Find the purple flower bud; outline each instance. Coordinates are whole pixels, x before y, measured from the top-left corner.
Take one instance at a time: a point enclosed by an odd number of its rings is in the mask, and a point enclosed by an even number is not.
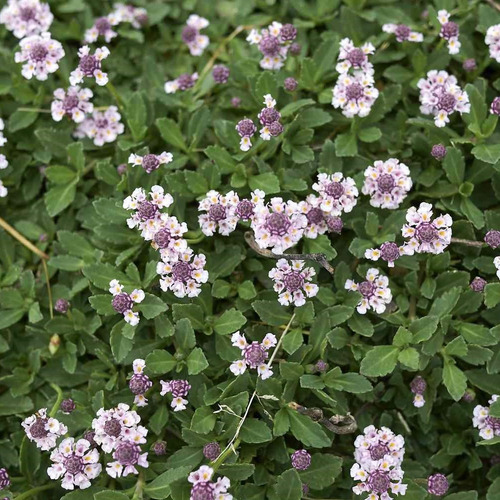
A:
[[[215,442],[211,442],[206,444],[203,448],[203,453],[206,458],[211,461],[213,461],[220,455],[221,449],[219,443]]]
[[[48,238],[47,234],[45,233],[41,233],[38,238],[39,242],[46,242]]]
[[[135,373],[131,378],[129,382],[129,387],[131,391],[134,395],[143,395],[153,386],[152,382],[147,375],[140,373],[141,374]]]
[[[72,399],[68,398],[69,399],[64,399],[61,403],[60,407],[61,411],[65,414],[69,414],[73,412],[76,408],[76,405]]]
[[[157,155],[153,154],[147,154],[143,157],[142,162],[142,168],[148,173],[150,173],[159,168],[160,164],[160,160]]]
[[[473,58],[468,58],[470,59],[466,59],[463,63],[463,69],[468,72],[472,72],[473,71],[477,68],[477,64],[475,59]]]
[[[223,84],[227,82],[230,74],[229,68],[223,65],[216,65],[213,69],[212,75],[215,82],[218,83]]]
[[[487,283],[487,281],[480,277],[475,277],[470,284],[470,287],[473,291],[478,292],[483,292],[484,289]]]
[[[254,341],[247,346],[243,352],[245,360],[250,367],[254,369],[263,364],[268,357],[268,353],[260,343],[256,341]]]
[[[210,500],[215,499],[215,484],[209,481],[202,481],[202,482],[195,483],[191,489],[191,493],[190,500]]]
[[[91,447],[95,447],[98,445],[97,444],[94,439],[95,437],[95,431],[91,430],[87,430],[83,435],[83,439],[87,440],[90,443]]]
[[[281,28],[280,33],[280,37],[282,41],[291,41],[295,39],[297,35],[297,30],[294,25],[287,23],[289,24],[284,24]]]
[[[125,293],[121,293],[114,296],[112,300],[112,306],[116,312],[123,314],[127,311],[131,310],[133,306],[133,301],[129,294]]]
[[[279,121],[275,121],[268,125],[268,129],[271,136],[276,137],[280,135],[283,131],[283,127],[281,123]]]
[[[378,494],[382,494],[387,492],[390,487],[391,483],[388,472],[380,470],[375,470],[369,474],[368,480],[367,482],[369,487],[371,491]]]
[[[495,97],[492,102],[490,108],[490,113],[494,114],[495,115],[500,115],[500,97]]]
[[[302,486],[302,492],[303,496],[307,496],[309,492],[309,487],[307,483],[303,483]]]
[[[137,212],[138,215],[141,220],[146,221],[144,220],[154,219],[157,214],[159,210],[158,205],[155,204],[147,200],[140,202]]]
[[[233,97],[231,100],[231,103],[232,107],[237,108],[241,105],[241,98],[237,97]]]
[[[456,38],[459,34],[459,26],[455,22],[449,21],[442,25],[440,34],[442,38],[448,40],[452,38]]]
[[[289,50],[292,55],[299,55],[301,51],[301,45],[298,43],[296,42],[291,45]]]
[[[127,441],[121,441],[117,446],[114,452],[113,456],[121,465],[126,466],[131,466],[137,464],[139,457],[141,453],[141,449],[139,445],[135,443]]]
[[[183,28],[181,36],[182,39],[187,45],[195,40],[199,33],[197,29],[191,26],[188,25]]]
[[[54,306],[54,309],[58,312],[62,314],[68,313],[67,312],[69,308],[69,303],[66,299],[62,299],[62,298],[57,300]]]
[[[341,232],[343,227],[343,223],[341,218],[336,216],[328,216],[326,219],[327,226],[329,231],[338,234],[342,233]]]
[[[329,365],[325,361],[320,359],[321,360],[318,360],[314,366],[315,366],[315,370],[320,373],[325,373],[328,369]]]
[[[451,93],[443,92],[439,95],[438,100],[437,105],[436,105],[438,109],[444,111],[449,114],[453,112],[457,103],[457,98]]]
[[[275,56],[279,53],[280,45],[279,39],[276,36],[268,35],[263,37],[259,44],[259,49],[264,56],[271,57]]]
[[[496,230],[489,230],[486,235],[485,234],[484,242],[492,248],[495,249],[500,246],[500,231]]]
[[[431,154],[432,156],[439,161],[443,159],[446,156],[447,152],[446,147],[442,144],[436,144],[432,146]]]
[[[277,109],[273,108],[267,108],[267,107],[262,109],[260,113],[259,112],[258,117],[262,125],[269,125],[274,122],[279,120],[281,117],[281,115]]]
[[[442,474],[438,473],[432,475],[428,477],[428,493],[438,496],[442,496],[446,494],[449,488],[449,484],[447,478]]]
[[[411,29],[407,26],[403,24],[398,24],[395,31],[396,40],[400,43],[409,39],[411,33]]]
[[[362,66],[366,59],[366,54],[362,51],[364,50],[357,48],[355,48],[348,52],[346,58],[351,64],[354,68],[359,68]]]
[[[178,88],[183,91],[193,87],[195,83],[195,81],[190,73],[182,73],[177,79]]]
[[[173,397],[186,397],[191,387],[187,380],[182,380],[176,379],[178,380],[174,380],[170,381],[170,391]]]
[[[0,490],[5,489],[7,489],[10,485],[11,484],[9,476],[6,469],[4,468],[0,468]]]
[[[389,262],[393,262],[400,257],[400,253],[399,248],[397,244],[393,242],[385,242],[380,246],[381,257],[384,261]]]
[[[284,80],[284,87],[286,91],[292,92],[296,90],[298,85],[298,82],[293,77],[289,77]]]
[[[239,121],[236,127],[236,129],[238,133],[241,137],[252,137],[255,133],[257,129],[255,125],[252,120],[248,119],[244,119]]]
[[[172,239],[171,234],[168,228],[162,228],[156,232],[153,239],[156,244],[160,249],[167,248],[171,240]]]
[[[425,391],[427,387],[427,384],[425,380],[420,376],[416,376],[412,381],[410,384],[410,388],[412,393],[422,395]]]
[[[127,165],[125,164],[121,164],[117,166],[117,172],[120,176],[121,175],[125,174],[127,169]]]
[[[303,450],[298,450],[293,453],[291,457],[291,462],[293,467],[297,470],[304,470],[308,469],[311,463],[311,455],[307,451],[302,449]]]
[[[165,441],[158,441],[154,443],[153,448],[154,453],[158,456],[161,456],[166,454],[166,447],[167,445]]]
[[[468,403],[474,401],[476,395],[474,390],[468,388],[462,397],[462,400]]]
[[[99,17],[95,22],[95,27],[98,31],[99,35],[104,36],[108,30],[111,30],[111,24],[109,20],[105,17]]]
[[[253,202],[247,199],[243,199],[237,204],[235,212],[238,217],[242,220],[246,221],[250,220],[254,213],[254,209],[255,207]]]

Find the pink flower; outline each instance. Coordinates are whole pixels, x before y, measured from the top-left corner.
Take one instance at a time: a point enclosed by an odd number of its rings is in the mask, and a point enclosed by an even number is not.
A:
[[[100,35],[105,38],[106,43],[109,43],[113,38],[117,36],[117,32],[113,31],[112,27],[118,25],[121,19],[116,13],[112,13],[107,16],[98,18],[95,22],[93,26],[89,29],[85,31],[85,42],[90,43],[96,42]]]
[[[473,426],[479,429],[479,436],[486,440],[492,439],[496,436],[500,436],[500,418],[489,416],[490,408],[478,405],[474,408],[473,415]],[[488,402],[491,406],[500,396],[494,394]]]
[[[19,44],[21,51],[15,53],[15,63],[24,63],[21,72],[26,79],[30,79],[34,76],[38,80],[42,81],[47,80],[49,74],[54,72],[59,68],[58,61],[64,57],[65,53],[60,42],[52,39],[50,33],[45,32],[40,35],[33,35],[22,39]]]
[[[198,216],[199,223],[203,233],[207,236],[213,236],[217,230],[222,236],[227,236],[235,230],[238,220],[236,213],[236,208],[239,202],[239,196],[233,191],[229,191],[226,195],[222,195],[216,191],[212,190],[207,193],[205,198],[200,202],[198,210],[207,212]]]
[[[108,48],[104,46],[95,50],[94,55],[90,54],[90,48],[86,45],[79,49],[78,54],[80,59],[78,67],[72,72],[71,72],[69,80],[72,85],[76,85],[82,82],[85,77],[90,78],[95,78],[96,83],[101,86],[106,85],[108,81],[107,73],[103,73],[101,69],[101,62],[109,56],[110,52]]]
[[[226,492],[230,486],[230,480],[226,477],[219,478],[215,483],[211,481],[214,472],[213,469],[205,465],[200,467],[197,471],[192,472],[188,477],[188,481],[192,484],[190,500],[208,499],[211,498],[218,500],[232,500],[232,495]]]
[[[49,30],[53,20],[53,16],[47,3],[42,3],[38,0],[8,0],[7,4],[0,12],[0,24],[4,24],[7,30],[12,31],[15,37],[22,38],[40,34]]]
[[[93,96],[91,89],[82,89],[78,86],[71,86],[65,91],[61,88],[54,90],[54,99],[51,105],[51,112],[53,120],[60,121],[66,115],[76,123],[80,123],[85,120],[86,114],[93,112],[94,107],[90,100]]]
[[[438,20],[441,24],[440,37],[448,41],[448,50],[450,54],[457,54],[461,46],[460,42],[458,41],[459,31],[459,26],[454,22],[449,21],[450,14],[445,10],[438,10]]]
[[[165,151],[158,155],[152,154],[146,154],[145,156],[141,156],[134,154],[130,154],[128,161],[133,167],[137,166],[141,166],[148,174],[158,169],[161,165],[165,165],[173,161],[173,154]]]
[[[50,450],[56,446],[56,440],[68,432],[67,427],[56,419],[48,416],[46,408],[42,408],[37,413],[26,418],[22,423],[22,425],[29,440],[35,442],[37,447],[44,451]]]
[[[397,41],[401,43],[405,41],[416,42],[423,42],[423,34],[413,31],[407,26],[403,24],[393,24],[389,23],[382,26],[382,30],[387,33],[391,33],[395,34]]]
[[[116,106],[109,106],[104,112],[98,111],[94,111],[91,117],[85,119],[79,126],[75,132],[74,135],[79,138],[86,137],[93,139],[94,144],[97,146],[102,146],[106,143],[114,142],[120,134],[124,133],[124,125],[120,122],[121,116]]]
[[[268,350],[277,344],[277,339],[272,333],[268,333],[264,338],[261,343],[255,341],[249,344],[246,340],[245,336],[240,334],[238,330],[231,336],[232,345],[239,348],[242,352],[242,359],[233,362],[230,367],[230,371],[235,375],[240,375],[244,373],[248,367],[257,370],[258,376],[264,380],[272,376],[273,372],[269,365],[266,362],[268,355]]]
[[[269,272],[269,276],[274,282],[274,289],[279,295],[278,300],[280,304],[287,306],[293,304],[298,307],[304,305],[306,301],[306,297],[312,297],[316,296],[319,290],[318,286],[310,282],[315,274],[314,268],[310,267],[304,269],[304,261],[295,260],[290,263],[285,259],[279,259],[276,266]]]
[[[368,60],[368,55],[373,55],[375,52],[375,48],[372,44],[367,42],[360,48],[355,47],[353,42],[349,38],[345,38],[340,41],[340,47],[336,69],[341,74],[346,74],[351,68],[355,70],[360,70],[365,74],[372,75],[374,71],[373,66]]]
[[[160,395],[164,397],[167,393],[171,393],[173,398],[170,406],[174,409],[174,412],[185,410],[189,400],[183,398],[188,397],[188,393],[191,387],[187,380],[172,380],[167,382],[163,381],[160,381],[162,388]]]
[[[345,73],[340,75],[335,86],[332,91],[333,95],[331,104],[335,108],[341,108],[344,116],[351,118],[357,115],[361,117],[367,116],[370,112],[372,107],[379,95],[379,91],[374,86],[374,80],[372,74],[355,71],[353,75]]]
[[[485,42],[489,47],[489,51],[490,57],[494,59],[498,62],[500,62],[500,23],[489,27],[486,33]]]
[[[182,39],[189,48],[191,55],[196,56],[200,56],[208,45],[210,40],[207,36],[200,34],[200,30],[206,28],[209,24],[208,20],[195,14],[191,14],[188,19],[185,27],[182,32]]]
[[[125,477],[131,474],[137,475],[139,472],[136,467],[136,465],[146,468],[150,465],[147,460],[148,452],[142,453],[141,447],[135,442],[125,440],[119,442],[113,452],[113,458],[116,461],[107,463],[106,470],[109,475],[114,478],[121,477],[121,476]]]
[[[108,284],[110,285],[109,292],[113,295],[112,306],[115,311],[123,315],[125,321],[132,326],[136,326],[139,322],[139,314],[132,311],[132,309],[135,303],[139,303],[143,301],[145,297],[144,291],[137,289],[133,290],[130,294],[123,292],[123,287],[118,280],[113,280]]]
[[[358,303],[357,308],[358,313],[365,314],[368,310],[372,310],[378,314],[382,314],[385,310],[387,305],[392,301],[392,294],[389,286],[389,281],[387,277],[379,275],[380,273],[377,269],[369,268],[366,275],[366,280],[359,284],[349,279],[345,282],[345,289],[352,291],[358,291],[362,296],[362,300]]]
[[[313,184],[312,188],[320,194],[320,208],[329,215],[340,216],[343,212],[347,213],[351,212],[357,202],[358,190],[353,179],[349,177],[344,177],[342,173],[338,172],[330,175],[322,173],[318,175],[317,182]]]

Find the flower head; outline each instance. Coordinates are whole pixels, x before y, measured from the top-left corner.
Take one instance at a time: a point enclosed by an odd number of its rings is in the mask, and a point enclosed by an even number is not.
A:
[[[220,454],[221,453],[221,449],[219,443],[215,442],[211,442],[204,445],[203,449],[203,453],[206,458],[211,461],[214,461]]]
[[[401,43],[405,41],[416,42],[423,42],[423,36],[421,33],[411,30],[411,28],[403,24],[393,24],[389,23],[382,26],[382,30],[387,33],[391,33],[395,34],[397,41]]]
[[[195,83],[198,78],[198,73],[192,73],[194,74],[185,73],[181,74],[177,79],[171,81],[167,81],[164,86],[164,89],[167,94],[175,93],[178,90],[184,91],[189,89],[193,87]]]
[[[110,106],[104,111],[94,111],[92,115],[84,120],[79,126],[75,132],[75,136],[80,138],[85,137],[91,138],[96,146],[103,146],[104,144],[114,142],[120,134],[124,133],[124,125],[120,122],[121,116],[116,106]]]
[[[58,61],[64,57],[65,53],[61,43],[52,39],[50,33],[45,32],[40,35],[32,35],[21,40],[19,44],[21,51],[15,53],[15,63],[23,63],[21,74],[27,79],[31,79],[33,76],[38,80],[42,81],[47,80],[49,74],[55,72],[59,67]]]
[[[413,403],[415,407],[422,407],[425,403],[424,396],[423,396],[427,388],[427,384],[425,380],[421,376],[417,376],[411,381],[410,388],[411,392],[415,395],[414,398]]]
[[[355,448],[354,457],[357,462],[361,465],[372,462],[377,462],[381,460],[385,460],[391,463],[398,464],[402,463],[405,451],[404,444],[404,439],[401,435],[397,435],[387,427],[376,428],[372,425],[363,429],[363,434],[358,436],[354,443]]]
[[[238,347],[242,352],[242,358],[232,363],[230,367],[231,372],[235,375],[241,375],[246,371],[247,367],[257,370],[258,376],[264,380],[272,376],[273,372],[266,362],[268,357],[268,350],[276,345],[277,341],[276,337],[269,332],[260,343],[256,341],[248,343],[244,335],[240,335],[239,331],[233,334],[231,338],[233,346]]]
[[[470,106],[468,94],[458,86],[456,78],[445,71],[432,70],[427,73],[427,77],[420,79],[417,85],[420,90],[420,100],[421,104],[420,109],[423,114],[434,116],[434,122],[437,127],[443,127],[450,121],[449,117],[453,112],[457,111],[461,114],[470,112]]]
[[[463,69],[467,72],[471,72],[474,71],[477,67],[477,63],[475,59],[474,58],[465,59],[462,65]]]
[[[53,20],[53,16],[47,3],[43,3],[38,0],[8,0],[7,5],[3,7],[0,13],[0,24],[4,24],[7,30],[12,31],[15,37],[20,39],[26,37],[43,33],[49,30]]]
[[[157,273],[161,275],[160,286],[163,291],[172,291],[176,297],[182,298],[186,296],[189,297],[197,297],[201,292],[201,284],[207,282],[208,278],[208,271],[205,271],[206,259],[203,254],[194,255],[192,249],[188,248],[183,252],[180,252],[175,255],[168,257],[162,254],[162,261],[157,264]]]
[[[322,173],[318,175],[317,182],[313,184],[312,188],[319,193],[320,203],[320,208],[329,215],[340,216],[343,212],[347,213],[351,212],[357,202],[358,190],[353,179],[349,177],[344,177],[342,173],[338,172],[330,175]]]
[[[150,465],[147,460],[148,454],[147,452],[143,453],[138,443],[133,441],[124,440],[117,443],[112,456],[115,461],[107,464],[106,470],[109,475],[114,478],[121,477],[121,476],[125,477],[130,474],[139,474],[136,465],[146,468]]]
[[[474,408],[473,415],[473,426],[479,429],[479,436],[486,440],[492,439],[496,436],[500,436],[500,418],[489,416],[490,408],[478,405]],[[491,406],[500,396],[494,394],[488,402]]]
[[[349,38],[345,38],[340,41],[340,48],[338,56],[338,62],[336,67],[337,73],[346,74],[350,69],[359,70],[366,74],[373,74],[374,71],[373,66],[368,60],[368,55],[373,55],[375,52],[375,47],[370,43],[366,43],[360,48],[355,47],[354,43]]]
[[[438,496],[442,496],[446,494],[449,488],[449,484],[447,479],[445,475],[438,473],[428,476],[427,485],[427,489],[430,494]]]
[[[498,96],[494,98],[490,106],[490,113],[494,115],[500,115],[500,96],[499,98]]]
[[[54,309],[59,313],[63,314],[67,313],[70,303],[65,299],[59,298],[61,299],[57,299],[56,304],[55,302]]]
[[[160,391],[161,397],[171,392],[172,398],[171,406],[174,410],[174,412],[185,410],[188,400],[183,399],[188,396],[188,393],[191,387],[187,380],[172,380],[167,382],[163,381],[160,381],[162,388],[161,393]]]
[[[456,54],[459,52],[461,45],[458,39],[459,33],[459,26],[455,22],[449,21],[450,14],[445,10],[438,10],[438,20],[441,24],[441,28],[439,36],[444,39],[448,42],[448,50],[450,54]]]
[[[360,314],[364,314],[370,309],[374,311],[378,314],[382,314],[392,299],[392,294],[389,286],[389,281],[387,277],[380,275],[379,270],[372,268],[367,271],[366,280],[358,284],[349,279],[345,282],[345,289],[352,291],[357,291],[363,296],[357,306],[357,310]]]
[[[108,78],[107,74],[102,72],[101,67],[101,62],[109,56],[110,52],[108,48],[104,46],[95,50],[94,54],[90,54],[90,48],[86,45],[79,49],[78,54],[80,59],[78,67],[71,73],[69,80],[70,80],[70,84],[74,86],[80,84],[84,78],[95,78],[96,83],[101,86],[108,84]]]
[[[26,418],[22,423],[22,425],[29,440],[35,442],[37,447],[44,451],[50,450],[56,446],[56,440],[68,432],[67,427],[56,419],[49,417],[45,408],[41,408],[37,413]]]
[[[237,218],[241,221],[253,221],[257,206],[262,206],[266,194],[261,190],[257,189],[251,193],[250,199],[241,199],[237,204],[235,208],[235,214]]]
[[[227,83],[229,76],[230,73],[229,68],[223,65],[216,65],[213,69],[212,74],[213,78],[216,83],[223,84]]]
[[[301,238],[307,225],[307,217],[300,212],[298,204],[292,201],[285,202],[279,196],[271,199],[269,204],[257,206],[255,210],[255,217],[252,223],[256,241],[260,248],[271,248],[273,253],[280,254],[297,243]]]
[[[367,249],[365,252],[365,258],[376,261],[380,258],[388,263],[388,267],[394,267],[394,263],[401,255],[401,249],[396,243],[392,242],[386,242],[381,245],[380,249]]]
[[[333,108],[341,108],[344,116],[351,118],[357,115],[361,117],[366,117],[369,113],[380,92],[374,86],[374,80],[372,74],[359,71],[355,71],[353,75],[342,73],[339,77],[335,86],[332,91],[333,94],[332,103]]]
[[[216,191],[212,190],[207,193],[205,198],[200,201],[198,210],[205,212],[199,215],[198,220],[203,233],[207,236],[213,236],[216,231],[223,236],[227,236],[235,230],[238,220],[236,213],[236,208],[239,203],[239,196],[233,191],[229,191],[225,196]]]
[[[144,359],[136,359],[133,363],[133,374],[129,382],[129,387],[131,391],[135,396],[134,403],[139,407],[146,406],[148,401],[145,397],[145,393],[151,388],[153,384],[149,377],[144,373],[146,366]]]
[[[296,260],[289,262],[285,259],[279,259],[276,266],[269,272],[269,276],[274,282],[274,289],[279,295],[278,300],[280,304],[285,305],[293,304],[298,307],[304,305],[306,301],[306,297],[312,297],[316,296],[319,290],[318,285],[310,283],[316,271],[312,267],[304,268],[304,261]]]
[[[210,41],[208,37],[200,34],[200,30],[206,28],[209,24],[208,20],[195,14],[190,15],[182,32],[182,40],[188,47],[192,56],[200,56],[208,45]]]
[[[308,469],[311,463],[311,455],[307,451],[302,449],[303,450],[298,450],[293,453],[291,457],[291,462],[293,467],[297,470],[304,470]]]
[[[484,238],[485,243],[489,246],[494,249],[500,247],[500,231],[496,230],[489,230],[486,234]]]
[[[248,151],[252,145],[250,139],[255,133],[257,129],[255,125],[252,120],[246,118],[239,121],[237,125],[236,124],[236,129],[241,138],[240,145],[240,149],[243,151]]]
[[[370,204],[375,207],[394,209],[398,208],[407,195],[412,186],[412,182],[409,169],[404,163],[400,163],[398,159],[392,158],[384,162],[379,160],[375,161],[373,166],[368,166],[364,173],[365,177],[365,181],[361,192],[370,196]]]
[[[285,90],[290,91],[288,92],[293,92],[297,89],[298,85],[298,84],[297,80],[292,77],[289,77],[284,80],[284,86]]]
[[[327,222],[329,217],[328,213],[322,210],[321,206],[322,199],[312,194],[307,196],[306,200],[299,202],[299,210],[307,217],[307,225],[304,232],[304,236],[307,238],[316,239],[320,235],[330,230]]]
[[[86,115],[93,112],[94,107],[90,100],[93,96],[91,89],[82,89],[78,86],[71,86],[65,91],[61,88],[54,91],[54,99],[51,104],[51,112],[53,120],[57,121],[61,121],[64,116],[67,116],[76,123],[80,123],[85,120]]]
[[[116,3],[114,6],[114,10],[112,14],[118,18],[121,22],[125,22],[130,23],[134,28],[138,29],[146,25],[148,21],[148,17],[146,9],[120,3]]]
[[[434,145],[433,145],[431,150],[431,154],[436,160],[441,161],[446,156],[447,152],[447,151],[446,147],[442,144],[436,144]]]
[[[103,37],[108,44],[117,34],[112,28],[120,23],[121,19],[120,16],[115,13],[112,13],[107,16],[96,18],[94,25],[90,29],[86,30],[84,38],[86,43],[92,43],[97,41],[99,37]]]
[[[478,292],[483,292],[484,289],[487,283],[487,281],[480,277],[476,277],[470,282],[470,287],[473,291]]]
[[[412,207],[407,211],[406,218],[408,223],[403,226],[402,231],[402,236],[409,239],[401,248],[401,253],[407,255],[412,255],[415,253],[427,253],[438,254],[443,252],[446,247],[450,244],[452,232],[451,227],[453,223],[451,216],[447,214],[432,219],[432,205],[424,202],[420,204],[419,208]]]
[[[131,325],[134,326],[139,323],[139,314],[132,310],[135,303],[139,303],[143,301],[145,297],[144,291],[137,289],[133,290],[130,294],[123,291],[123,287],[118,280],[112,280],[109,285],[110,286],[109,290],[113,297],[112,301],[111,301],[113,309],[117,312],[123,315],[125,321]]]
[[[489,51],[490,57],[494,59],[498,62],[500,62],[500,23],[489,27],[486,33],[485,42],[489,47]]]
[[[117,407],[105,411],[103,407],[97,411],[97,416],[92,423],[92,427],[95,433],[94,440],[106,453],[110,453],[117,447],[119,443],[125,440],[135,442],[133,443],[141,444],[146,442],[147,429],[139,424],[141,420],[140,416],[127,405],[123,403],[119,403]]]
[[[6,489],[10,486],[11,482],[8,474],[6,469],[4,468],[0,468],[0,490]]]
[[[163,152],[159,155],[151,154],[146,154],[145,156],[141,156],[134,154],[130,154],[128,161],[133,167],[137,166],[141,166],[148,174],[158,169],[162,165],[167,164],[173,161],[173,157],[172,153],[167,152]]]
[[[69,414],[73,412],[76,408],[76,404],[75,403],[71,398],[68,398],[61,401],[60,410],[65,414]]]
[[[226,492],[230,486],[230,480],[226,477],[221,477],[215,482],[211,481],[214,472],[212,468],[205,465],[200,467],[197,471],[192,472],[188,477],[188,481],[193,484],[191,489],[190,500],[232,500],[233,496]]]
[[[53,463],[47,470],[49,477],[54,480],[62,478],[61,488],[68,490],[72,490],[76,487],[83,489],[89,488],[91,484],[91,480],[97,477],[101,473],[102,467],[99,461],[99,454],[96,449],[92,449],[90,444],[86,439],[81,439],[75,442],[74,438],[67,438],[62,441],[57,449],[52,450],[50,458]]]

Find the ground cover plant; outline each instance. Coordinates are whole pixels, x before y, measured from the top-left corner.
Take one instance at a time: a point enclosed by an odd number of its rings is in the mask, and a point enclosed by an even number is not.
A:
[[[500,497],[500,131],[500,4],[495,1],[288,0],[144,1],[131,4],[76,0],[7,0],[0,12],[0,499],[88,500],[164,499],[187,500],[409,499],[496,500]]]

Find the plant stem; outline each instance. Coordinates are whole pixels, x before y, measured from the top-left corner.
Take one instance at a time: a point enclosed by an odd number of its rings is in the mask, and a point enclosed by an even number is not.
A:
[[[259,248],[251,232],[246,232],[244,236],[247,243],[255,252],[265,257],[276,259],[280,259],[283,258],[293,260],[310,260],[318,263],[330,273],[333,275],[335,271],[335,268],[329,264],[328,260],[325,254],[316,253],[304,254],[275,254],[269,250]]]
[[[257,394],[257,390],[255,389],[249,400],[249,401],[243,416],[240,420],[233,437],[223,451],[219,455],[214,462],[215,466],[214,471],[222,465],[225,458],[229,455],[230,451],[235,451],[240,442],[238,438],[242,427],[248,415],[253,402]],[[283,332],[274,350],[272,355],[267,364],[267,368],[271,367],[277,353],[285,336],[289,331],[295,317],[295,312],[290,319]]]
[[[123,107],[123,101],[113,84],[109,81],[106,85],[106,86],[111,94],[113,96],[117,103],[119,108],[122,109]]]
[[[24,500],[29,498],[43,491],[54,488],[56,485],[56,483],[50,483],[42,486],[35,487],[15,497],[14,496],[15,500]]]
[[[54,390],[57,394],[57,397],[55,402],[49,414],[49,416],[53,418],[57,412],[63,399],[63,395],[62,391],[60,387],[53,383],[50,383],[50,385]]]
[[[42,259],[42,265],[44,269],[45,279],[46,279],[47,291],[48,298],[49,304],[49,311],[51,319],[53,319],[54,315],[53,310],[53,302],[51,288],[50,283],[50,279],[48,271],[47,263],[46,263],[45,259]]]
[[[9,234],[34,253],[43,259],[49,260],[49,256],[30,242],[20,233],[9,224],[2,218],[0,216],[0,227],[6,230]]]
[[[484,246],[485,243],[480,241],[476,241],[458,238],[454,238],[452,236],[451,240],[451,243],[463,244],[469,246],[476,247],[480,247]]]
[[[36,108],[29,108],[21,107],[16,109],[16,111],[27,112],[47,113],[51,113],[51,111],[46,109]]]

